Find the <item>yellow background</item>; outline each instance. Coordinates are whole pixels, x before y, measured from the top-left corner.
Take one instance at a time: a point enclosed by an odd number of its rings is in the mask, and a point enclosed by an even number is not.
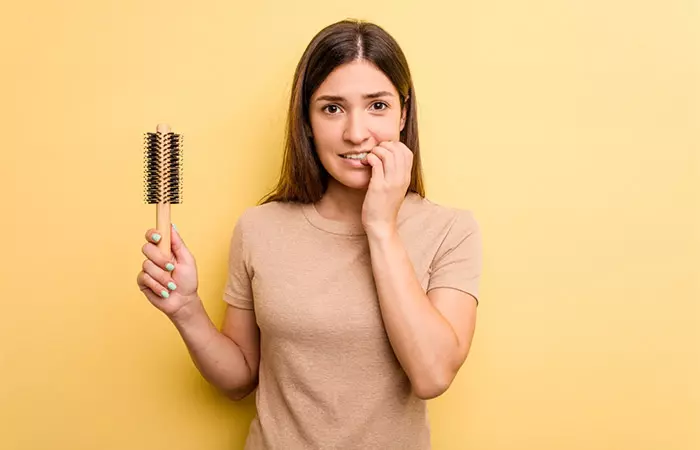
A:
[[[17,1],[6,5],[0,22],[2,116],[1,175],[3,244],[0,301],[0,449],[241,449],[254,411],[253,396],[238,404],[224,399],[200,378],[172,324],[149,304],[136,287],[144,231],[155,224],[155,207],[142,204],[142,137],[160,122],[167,122],[185,139],[185,204],[173,206],[173,219],[198,260],[202,296],[215,322],[221,321],[228,241],[237,216],[272,187],[279,165],[287,100],[294,67],[309,39],[324,26],[349,16],[382,24],[403,46],[415,77],[428,193],[435,202],[472,209],[484,229],[485,265],[477,331],[470,358],[447,394],[429,403],[436,450],[545,450],[612,449],[697,450],[700,446],[700,182],[699,135],[700,27],[696,1],[480,1],[458,2],[357,1],[353,2],[103,1]]]

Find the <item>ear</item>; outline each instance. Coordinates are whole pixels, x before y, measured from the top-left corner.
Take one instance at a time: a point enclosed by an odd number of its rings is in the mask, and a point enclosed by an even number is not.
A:
[[[407,96],[405,101],[404,102],[404,106],[402,109],[402,111],[400,123],[400,131],[403,131],[405,124],[407,113],[407,106],[409,97]]]

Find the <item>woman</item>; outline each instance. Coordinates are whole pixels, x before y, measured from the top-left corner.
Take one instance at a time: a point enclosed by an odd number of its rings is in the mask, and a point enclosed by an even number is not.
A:
[[[474,330],[481,262],[481,234],[471,212],[440,206],[425,199],[421,172],[415,94],[406,58],[393,38],[377,25],[345,20],[324,29],[309,44],[296,69],[289,110],[286,146],[281,176],[277,187],[256,206],[246,210],[236,223],[231,241],[228,277],[223,298],[228,305],[220,332],[211,322],[198,296],[195,260],[175,229],[172,235],[173,260],[166,260],[156,247],[157,229],[146,233],[145,261],[137,282],[149,301],[167,315],[177,327],[201,375],[233,399],[243,399],[257,387],[257,414],[251,425],[245,449],[430,449],[430,434],[425,401],[446,391],[467,356]]]

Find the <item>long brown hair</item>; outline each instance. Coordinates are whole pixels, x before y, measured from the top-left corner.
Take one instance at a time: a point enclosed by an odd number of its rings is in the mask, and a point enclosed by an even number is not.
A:
[[[309,105],[311,96],[330,73],[339,66],[360,59],[370,62],[386,75],[398,91],[402,108],[406,108],[405,126],[400,134],[400,139],[414,154],[410,185],[408,191],[425,196],[419,147],[415,92],[407,61],[397,42],[383,29],[377,25],[357,20],[344,20],[328,26],[320,31],[310,42],[297,65],[294,77],[287,118],[285,148],[280,176],[275,188],[260,200],[260,204],[276,201],[287,202],[314,203],[321,199],[327,188],[330,176],[321,163],[314,148],[309,118]]]

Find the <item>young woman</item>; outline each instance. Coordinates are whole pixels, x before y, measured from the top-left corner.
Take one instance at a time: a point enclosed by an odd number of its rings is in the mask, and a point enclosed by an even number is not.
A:
[[[210,320],[197,294],[196,261],[175,229],[172,234],[173,260],[166,260],[156,246],[157,230],[148,230],[143,251],[146,257],[137,283],[149,301],[173,320],[202,376],[233,399],[242,399],[256,389],[257,414],[251,425],[245,449],[421,449],[430,449],[430,433],[425,400],[438,396],[448,388],[468,354],[474,329],[481,264],[481,236],[472,212],[437,205],[425,198],[421,172],[415,93],[408,65],[398,44],[382,28],[365,22],[343,21],[321,30],[307,47],[296,69],[289,109],[285,155],[278,186],[257,205],[245,210],[232,233],[227,281],[223,299],[228,305],[220,332]]]

